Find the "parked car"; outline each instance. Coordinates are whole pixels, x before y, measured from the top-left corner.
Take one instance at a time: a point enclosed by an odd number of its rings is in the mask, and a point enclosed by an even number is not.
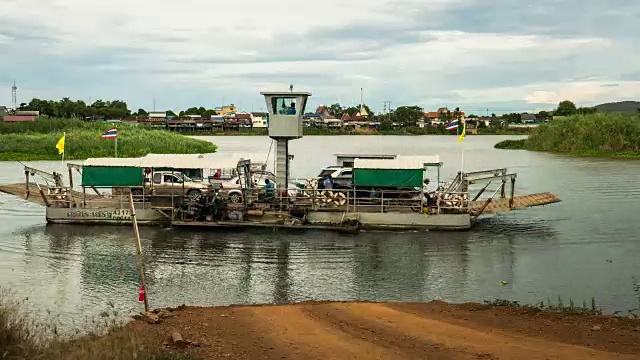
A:
[[[197,182],[185,175],[179,172],[163,171],[157,171],[146,175],[145,180],[144,193],[155,195],[177,195],[196,196],[210,190],[211,186],[201,182]],[[132,189],[132,194],[136,196],[143,195],[143,188]]]
[[[215,182],[215,184],[219,184],[221,194],[226,195],[231,203],[241,203],[243,200],[241,177],[237,175],[229,179]],[[275,184],[276,182],[276,178],[274,174],[268,171],[255,171],[252,173],[253,181],[253,188],[263,188],[266,184],[266,179]],[[288,196],[291,198],[295,198],[299,191],[299,187],[294,184],[289,184],[288,189]]]
[[[333,189],[353,189],[353,183],[352,168],[348,167],[336,166],[330,166],[323,169],[317,177],[318,185],[318,189],[323,189],[324,187],[323,181],[327,175],[331,175],[333,182]]]

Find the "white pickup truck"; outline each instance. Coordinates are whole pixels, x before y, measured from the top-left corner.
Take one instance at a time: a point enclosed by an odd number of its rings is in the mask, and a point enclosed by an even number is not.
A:
[[[157,171],[145,176],[145,180],[144,193],[154,195],[172,195],[179,196],[183,195],[190,196],[196,196],[200,194],[208,192],[211,188],[211,185],[204,183],[195,181],[180,172],[162,171]],[[132,189],[132,195],[143,195],[143,188]]]

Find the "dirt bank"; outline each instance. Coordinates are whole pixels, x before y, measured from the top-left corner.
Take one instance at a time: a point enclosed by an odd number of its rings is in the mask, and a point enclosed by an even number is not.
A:
[[[165,319],[161,324],[151,325],[138,320],[128,325],[141,339],[145,347],[162,348],[171,329],[177,329],[185,339],[196,341],[201,345],[183,350],[202,359],[609,359],[640,359],[640,321],[622,318],[545,313],[513,307],[493,307],[477,304],[450,305],[442,302],[422,303],[308,303],[280,306],[241,306],[206,308],[188,307],[174,312],[177,316]]]

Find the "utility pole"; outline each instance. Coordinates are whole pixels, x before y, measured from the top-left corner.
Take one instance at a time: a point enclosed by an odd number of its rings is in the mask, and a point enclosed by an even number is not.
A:
[[[153,110],[155,113],[156,109],[156,100],[154,96],[153,98]]]
[[[391,105],[391,101],[384,101],[384,114],[387,115],[387,116],[390,121]]]
[[[14,111],[17,110],[17,89],[16,82],[14,79],[14,83],[12,87],[12,100]]]

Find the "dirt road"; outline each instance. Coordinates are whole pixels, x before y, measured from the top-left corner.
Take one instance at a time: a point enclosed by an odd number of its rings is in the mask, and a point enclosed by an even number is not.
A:
[[[280,306],[248,306],[205,308],[187,308],[176,312],[177,317],[166,319],[162,324],[150,325],[137,320],[130,325],[149,347],[161,347],[170,329],[175,328],[186,338],[200,343],[201,347],[188,348],[186,351],[203,359],[543,359],[640,359],[640,321],[620,318],[541,313],[521,308],[491,307],[478,304],[451,305],[442,302],[420,303],[310,303]]]

